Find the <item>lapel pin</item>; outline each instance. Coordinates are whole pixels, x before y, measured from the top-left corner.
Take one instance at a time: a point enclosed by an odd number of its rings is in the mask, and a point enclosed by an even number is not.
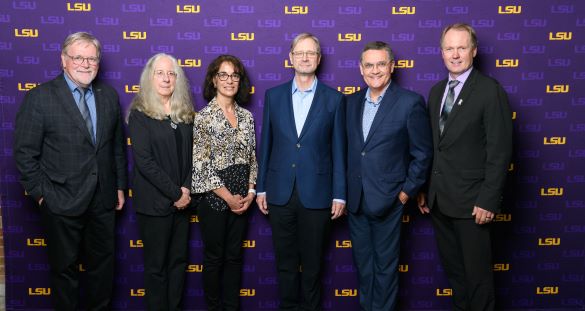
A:
[[[460,98],[457,104],[459,106],[461,106],[462,102],[462,98],[461,100]]]

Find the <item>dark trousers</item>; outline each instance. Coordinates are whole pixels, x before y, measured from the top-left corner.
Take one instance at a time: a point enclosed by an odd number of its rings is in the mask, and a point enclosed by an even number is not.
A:
[[[86,280],[85,292],[88,296],[84,299],[86,310],[109,310],[113,285],[114,267],[114,258],[115,213],[111,206],[107,210],[95,194],[87,210],[80,216],[65,216],[53,214],[47,207],[44,202],[41,206],[41,218],[47,232],[47,241],[48,257],[51,270],[51,295],[53,299],[55,311],[77,310],[79,299],[78,295],[79,283],[79,264],[82,263],[85,270]],[[81,253],[85,254],[81,263],[79,259]]]
[[[144,257],[144,281],[146,293],[145,297],[147,310],[181,310],[181,306],[185,276],[188,259],[189,219],[189,212],[182,210],[166,216],[152,216],[141,214],[136,214],[143,243]]]
[[[320,310],[321,291],[320,276],[324,249],[331,225],[331,209],[307,209],[301,203],[295,189],[288,204],[282,206],[276,205],[269,205],[269,219],[272,229],[273,241],[276,257],[280,303],[280,310]]]
[[[470,311],[481,310],[494,311],[495,303],[494,282],[492,268],[491,235],[490,224],[478,225],[473,218],[467,219],[453,218],[442,214],[438,202],[431,213],[439,253],[445,272],[453,291],[453,310]]]
[[[349,223],[354,261],[358,270],[359,282],[359,292],[360,310],[365,311],[391,311],[395,309],[398,291],[399,277],[398,272],[400,245],[401,222],[403,207],[398,200],[387,213],[381,216],[371,216],[363,213],[364,200],[362,199],[359,210],[355,213],[349,213]]]
[[[228,210],[224,211],[213,210],[205,198],[199,203],[198,212],[202,238],[204,245],[203,284],[208,311],[223,310],[239,310],[239,297],[241,282],[241,275],[243,259],[243,250],[242,246],[247,230],[248,223],[246,214],[238,215]]]

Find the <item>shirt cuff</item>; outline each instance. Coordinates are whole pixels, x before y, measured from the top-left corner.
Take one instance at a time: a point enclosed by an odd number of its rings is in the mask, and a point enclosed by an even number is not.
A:
[[[265,196],[266,194],[266,192],[259,192],[255,195],[260,196]]]
[[[333,199],[333,202],[342,203],[342,204],[346,204],[346,201],[341,199]]]

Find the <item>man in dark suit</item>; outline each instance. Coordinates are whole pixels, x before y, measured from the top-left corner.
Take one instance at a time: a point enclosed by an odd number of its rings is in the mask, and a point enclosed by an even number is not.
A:
[[[398,269],[401,218],[404,205],[412,197],[417,194],[420,187],[425,183],[427,171],[430,165],[432,156],[432,145],[429,121],[423,97],[418,94],[402,88],[390,79],[394,68],[394,58],[390,47],[384,42],[377,41],[368,43],[364,48],[360,58],[360,71],[368,87],[348,97],[347,114],[348,162],[347,170],[349,222],[353,253],[359,276],[360,310],[395,310],[398,290]]]
[[[495,213],[499,212],[502,199],[502,194],[512,151],[512,116],[506,93],[497,81],[482,74],[472,66],[477,52],[477,38],[473,28],[465,24],[455,24],[446,27],[442,32],[441,41],[442,57],[450,77],[436,84],[430,91],[428,105],[433,135],[434,156],[428,192],[428,205],[424,195],[419,196],[419,208],[422,213],[430,213],[433,221],[439,253],[448,279],[453,290],[454,310],[494,310],[495,300],[491,258],[490,225]]]
[[[344,211],[346,191],[345,166],[345,103],[342,94],[316,80],[315,72],[321,60],[319,40],[311,34],[301,33],[293,40],[289,56],[295,71],[294,80],[266,91],[264,105],[257,189],[258,193],[257,202],[262,213],[268,214],[272,229],[279,283],[280,310],[320,310],[320,276],[322,256],[331,224],[331,219],[337,219]]]
[[[109,308],[113,282],[114,263],[115,209],[121,209],[124,203],[124,191],[127,183],[125,149],[120,108],[116,91],[107,85],[93,81],[98,72],[100,57],[100,42],[89,33],[80,32],[69,35],[63,43],[61,58],[64,73],[56,78],[33,89],[28,92],[16,116],[15,139],[14,147],[16,163],[21,175],[21,181],[27,193],[38,203],[42,221],[46,230],[49,262],[51,267],[51,286],[55,310],[74,310],[78,308],[78,267],[80,251],[84,253],[83,267],[86,271],[88,297],[84,300],[88,310],[104,310]]]

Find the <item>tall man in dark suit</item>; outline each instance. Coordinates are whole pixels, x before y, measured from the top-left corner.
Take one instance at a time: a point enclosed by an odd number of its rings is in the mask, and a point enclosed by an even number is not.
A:
[[[317,80],[315,73],[321,58],[319,40],[309,33],[301,33],[293,40],[289,56],[295,71],[293,80],[268,90],[265,95],[257,189],[258,193],[257,202],[262,213],[268,214],[272,229],[279,283],[280,310],[320,310],[320,276],[322,256],[331,224],[331,219],[337,219],[344,211],[346,191],[345,166],[345,102],[341,94]]]
[[[347,114],[348,162],[348,203],[350,231],[354,260],[358,270],[360,301],[361,310],[395,310],[398,290],[398,269],[401,218],[404,205],[412,197],[417,194],[420,187],[425,183],[427,171],[431,163],[432,153],[432,142],[429,121],[423,97],[416,93],[406,90],[390,80],[394,69],[394,58],[390,47],[384,42],[376,41],[368,43],[364,48],[360,58],[360,71],[368,87],[348,97]]]
[[[440,255],[447,277],[453,290],[454,310],[494,310],[495,301],[491,257],[490,225],[495,213],[499,212],[502,199],[502,193],[512,152],[512,116],[506,93],[497,81],[482,74],[472,66],[477,52],[477,38],[473,28],[465,24],[455,24],[446,27],[442,32],[441,41],[442,57],[450,77],[436,84],[430,91],[428,105],[433,135],[434,156],[428,192],[428,206],[424,195],[419,196],[419,208],[421,212],[431,214]]]
[[[85,254],[83,265],[86,271],[88,297],[84,299],[88,310],[104,310],[109,308],[113,283],[114,261],[115,211],[123,208],[126,183],[126,166],[125,149],[120,108],[116,91],[107,85],[93,81],[98,72],[100,57],[100,42],[89,33],[80,32],[69,35],[63,43],[61,57],[63,73],[56,78],[33,89],[28,92],[17,114],[15,133],[15,157],[23,185],[28,194],[38,203],[47,234],[49,262],[51,267],[51,284],[55,310],[74,310],[78,308],[78,264],[80,250]]]

